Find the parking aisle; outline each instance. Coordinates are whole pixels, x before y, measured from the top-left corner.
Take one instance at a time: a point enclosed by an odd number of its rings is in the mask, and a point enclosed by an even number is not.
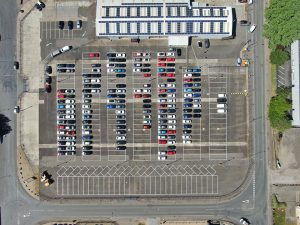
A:
[[[101,138],[101,133],[100,106],[101,108],[100,99],[101,88],[102,84],[101,75],[102,70],[100,62],[100,52],[83,52],[82,55],[82,95],[82,125],[81,129],[82,143],[82,160],[97,160],[97,161],[101,160],[102,148],[99,146],[102,141]]]
[[[209,142],[221,142],[226,143],[222,146],[209,146],[209,160],[227,160],[227,102],[211,102],[210,100],[209,105]],[[210,98],[218,98],[218,96],[226,96],[227,92],[227,76],[221,74],[213,75],[209,75],[208,83],[209,95]]]
[[[133,70],[132,79],[132,87],[133,91],[132,95],[133,103],[132,102],[133,120],[132,126],[133,137],[132,141],[133,145],[133,160],[140,160],[151,161],[151,149],[152,151],[151,142],[152,116],[152,112],[153,104],[151,98],[152,98],[151,83],[151,56],[150,52],[134,52],[132,55],[133,61],[132,72]],[[146,147],[138,147],[133,144],[136,143],[145,143]]]

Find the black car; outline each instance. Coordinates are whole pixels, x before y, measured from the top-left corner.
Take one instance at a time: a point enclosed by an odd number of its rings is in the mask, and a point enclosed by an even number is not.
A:
[[[192,132],[192,130],[183,130],[183,134],[191,134]]]
[[[126,88],[126,84],[116,84],[116,88]]]
[[[52,82],[52,77],[50,76],[46,76],[45,82],[49,84],[53,83]]]
[[[59,21],[58,23],[58,27],[60,30],[64,29],[64,21]]]
[[[186,109],[183,109],[184,114],[185,113],[189,113],[192,112],[192,109],[185,108]]]
[[[76,120],[67,120],[66,123],[69,124],[76,124]]]
[[[143,99],[143,103],[151,103],[151,99]]]
[[[125,98],[127,96],[124,94],[117,94],[117,96],[115,97],[120,98]]]
[[[151,108],[151,104],[143,104],[143,108]]]
[[[92,94],[84,94],[83,97],[86,98],[92,98]]]
[[[145,114],[151,113],[151,109],[144,109],[143,112]]]
[[[193,78],[193,82],[201,82],[201,78]]]
[[[217,103],[226,103],[227,101],[227,99],[225,98],[217,98]]]
[[[122,67],[126,67],[126,64],[115,64],[115,67],[119,68]]]
[[[116,74],[117,79],[118,78],[122,78],[126,77],[126,74]]]
[[[126,103],[126,100],[124,99],[116,99],[115,102],[118,103]]]
[[[46,83],[45,86],[45,90],[47,93],[51,93],[52,89],[51,85]]]
[[[126,58],[109,58],[109,61],[112,62],[126,62]]]
[[[172,151],[176,150],[176,146],[168,146],[168,148],[167,146],[168,150],[172,150]]]
[[[92,120],[83,120],[82,123],[85,124],[91,124],[92,122]]]
[[[45,73],[52,74],[52,67],[48,65],[45,70],[47,72]]]
[[[210,47],[210,43],[209,39],[205,39],[204,42],[204,44],[205,48],[209,48]]]
[[[150,64],[146,63],[148,64],[143,64],[143,67],[151,67],[151,64]]]
[[[126,150],[127,149],[126,146],[118,146],[117,145],[116,150]]]
[[[126,129],[126,125],[116,125],[116,129]]]
[[[82,150],[83,148],[83,151],[90,150],[94,147],[92,146],[83,146]]]
[[[246,20],[241,20],[240,23],[241,26],[248,26],[250,23]]]
[[[182,52],[180,48],[177,48],[177,56],[181,56],[182,54]]]
[[[176,109],[168,109],[168,113],[176,113]]]
[[[201,109],[194,109],[194,111],[192,112],[197,113],[201,113]]]
[[[201,92],[201,89],[192,89],[193,92]]]
[[[202,46],[202,41],[198,41],[198,47],[201,48],[202,48],[203,44]]]
[[[91,76],[89,77],[93,78],[97,78],[101,77],[101,74],[91,74]]]
[[[152,70],[148,68],[143,68],[142,67],[141,72],[150,72]]]
[[[100,88],[101,86],[101,84],[91,84],[91,87],[94,88]]]
[[[159,109],[159,113],[167,113],[169,111],[166,109]]]
[[[18,61],[14,61],[14,69],[17,70],[19,69],[19,62]]]
[[[117,145],[125,145],[126,143],[126,141],[124,140],[119,140],[115,143],[117,143]]]
[[[73,21],[68,21],[68,29],[71,30],[73,29]]]
[[[201,114],[193,114],[193,118],[201,118]]]
[[[116,53],[107,53],[107,57],[116,57]]]
[[[86,88],[91,88],[93,86],[90,84],[84,84],[83,87]]]
[[[93,151],[88,151],[90,150],[86,151],[88,150],[83,150],[83,155],[92,155],[93,153]],[[93,147],[91,146],[85,146],[88,147]]]
[[[92,129],[92,125],[83,125],[83,129]]]
[[[167,63],[166,66],[170,67],[174,67],[175,65],[175,63]]]
[[[117,130],[116,133],[117,135],[126,134],[126,130]]]
[[[170,78],[169,79],[168,77],[167,82],[176,82],[176,79]]]
[[[84,89],[83,88],[82,93],[91,93],[91,89]]]
[[[101,67],[101,64],[91,64],[92,67],[95,68]]]
[[[166,98],[167,96],[167,94],[159,94],[158,97],[161,98]]]
[[[200,77],[202,75],[199,73],[194,73],[193,72],[192,77]]]

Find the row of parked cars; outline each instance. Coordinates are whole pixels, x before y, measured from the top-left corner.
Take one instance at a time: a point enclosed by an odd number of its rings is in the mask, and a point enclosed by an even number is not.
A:
[[[158,154],[158,160],[166,160],[168,156],[176,154],[176,126],[177,122],[176,117],[176,90],[175,67],[175,52],[171,50],[172,51],[166,52],[161,52],[157,53],[157,74],[159,79],[158,86],[158,102],[159,100],[158,109],[158,144],[163,145],[159,147]]]
[[[58,89],[57,92],[57,155],[75,155],[76,153],[76,110],[75,104],[76,106],[75,98],[75,89]]]
[[[101,64],[99,63],[91,63],[90,66],[91,73],[87,74],[86,73],[82,74],[82,84],[83,88],[82,93],[83,91],[82,100],[83,98],[82,109],[82,145],[83,143],[82,150],[82,155],[89,155],[93,154],[93,137],[94,139],[92,127],[93,120],[93,115],[92,102],[93,94],[96,94],[101,92]]]
[[[227,110],[227,97],[226,93],[219,93],[217,99],[217,113],[225,113]]]
[[[183,91],[184,95],[183,112],[183,133],[182,137],[183,141],[183,144],[191,144],[192,142],[192,122],[193,118],[201,118],[202,114],[201,113],[201,68],[199,67],[191,67],[193,68],[188,68],[184,70],[183,78]]]
[[[107,102],[106,109],[115,109],[116,127],[116,132],[115,130],[116,138],[116,150],[123,151],[127,149],[126,145],[127,141],[126,118],[126,84],[121,82],[116,84],[114,88],[109,88],[107,91]],[[113,52],[111,53],[107,53],[107,60],[108,58],[107,67],[107,73],[115,73],[117,78],[122,78],[126,77],[126,53],[118,52]]]

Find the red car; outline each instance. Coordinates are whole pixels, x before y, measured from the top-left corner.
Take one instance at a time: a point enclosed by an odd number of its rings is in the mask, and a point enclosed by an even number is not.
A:
[[[60,94],[56,97],[59,98],[65,98],[65,95]]]
[[[167,104],[159,104],[159,108],[166,108],[167,106]]]
[[[166,75],[166,73],[158,73],[158,77],[165,77]]]
[[[65,129],[65,126],[63,125],[58,125],[57,128],[60,129]]]
[[[144,77],[151,77],[151,74],[144,74]]]
[[[166,133],[171,134],[176,134],[176,130],[168,130],[168,132]]]
[[[66,134],[71,136],[75,136],[76,135],[76,131],[67,131],[67,133]]]
[[[100,54],[98,53],[89,53],[89,57],[100,57]]]
[[[168,151],[167,154],[170,155],[175,155],[176,153],[176,151]]]
[[[158,66],[161,67],[165,67],[166,65],[166,63],[158,63]]]
[[[158,62],[162,62],[166,61],[166,58],[158,58]]]
[[[152,127],[149,125],[143,125],[143,128],[146,129],[150,129]]]
[[[159,93],[166,93],[168,91],[165,89],[159,89]]]
[[[175,74],[173,73],[169,73],[168,72],[167,77],[175,77]]]
[[[184,82],[192,82],[192,78],[186,78],[185,77]]]
[[[143,98],[151,98],[151,94],[145,94],[144,93]]]
[[[142,98],[142,94],[136,94],[135,93],[134,98]]]
[[[167,140],[158,140],[158,144],[167,144]]]
[[[174,62],[175,60],[175,58],[167,58],[167,61],[172,62],[170,61]]]

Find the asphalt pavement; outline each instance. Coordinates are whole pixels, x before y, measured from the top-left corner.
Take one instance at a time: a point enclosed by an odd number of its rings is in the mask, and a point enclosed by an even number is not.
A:
[[[254,104],[255,102],[255,137],[254,141],[255,151],[253,157],[255,164],[255,171],[252,182],[247,188],[243,189],[242,193],[233,199],[225,203],[211,204],[203,204],[203,201],[192,201],[188,204],[181,203],[180,199],[179,201],[161,204],[152,204],[147,201],[139,201],[138,199],[128,200],[121,203],[117,201],[111,204],[96,205],[74,204],[67,203],[63,204],[56,203],[40,202],[30,198],[20,185],[16,173],[16,152],[15,116],[13,113],[13,108],[16,104],[18,92],[16,82],[20,82],[20,78],[16,79],[16,75],[12,65],[14,60],[16,32],[14,31],[17,12],[16,2],[12,1],[0,0],[0,13],[1,17],[0,32],[2,39],[0,43],[0,65],[0,79],[2,86],[0,84],[0,93],[1,97],[0,106],[0,112],[11,119],[10,124],[12,128],[12,132],[4,137],[3,143],[0,146],[0,200],[2,220],[2,224],[9,225],[16,225],[22,224],[27,225],[35,224],[39,221],[60,218],[84,219],[91,218],[95,220],[98,218],[109,218],[116,219],[120,217],[151,216],[151,217],[190,216],[202,216],[218,219],[227,219],[237,223],[241,216],[248,217],[252,224],[262,225],[269,224],[267,218],[267,202],[268,198],[267,187],[265,140],[265,100],[261,97],[265,95],[264,53],[262,34],[263,24],[263,1],[257,1],[253,4],[251,12],[253,21],[257,26],[256,31],[251,35],[253,43],[255,42],[254,49],[255,63],[254,71],[256,75],[254,79],[255,95]]]

